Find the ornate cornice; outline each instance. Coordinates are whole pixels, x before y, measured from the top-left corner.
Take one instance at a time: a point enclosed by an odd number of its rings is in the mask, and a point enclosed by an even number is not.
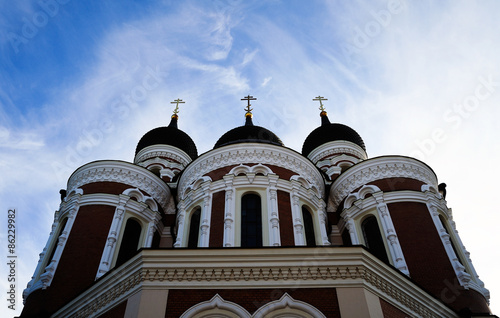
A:
[[[325,187],[323,177],[314,165],[300,154],[288,148],[272,145],[257,143],[245,143],[239,144],[231,145],[215,149],[204,154],[191,163],[184,171],[180,179],[178,188],[181,198],[188,186],[209,172],[222,167],[247,163],[259,163],[264,165],[268,164],[278,166],[295,172],[306,179],[313,185],[323,193]]]
[[[146,169],[141,167],[124,161],[107,160],[105,161],[98,161],[87,164],[77,169],[69,178],[67,188],[68,193],[87,184],[98,182],[116,182],[126,184],[132,187],[140,189],[147,193],[153,198],[166,210],[167,202],[171,195],[170,191],[167,185],[153,173]]]
[[[188,154],[178,148],[173,146],[160,144],[161,145],[155,145],[149,146],[139,151],[135,157],[134,162],[136,164],[145,160],[158,157],[163,158],[171,159],[174,161],[180,163],[184,167],[192,161]]]
[[[100,280],[56,313],[52,317],[80,317],[97,316],[121,302],[138,289],[188,289],[245,288],[257,287],[265,288],[360,287],[368,289],[380,297],[407,312],[419,317],[456,317],[452,310],[442,303],[416,286],[397,271],[377,259],[361,247],[338,248],[333,247],[281,249],[277,248],[259,249],[208,249],[186,250],[182,249],[154,250],[145,249],[128,262]]]
[[[390,178],[406,178],[418,180],[424,183],[437,186],[437,178],[433,170],[423,162],[413,158],[401,156],[382,156],[363,161],[353,166],[339,176],[333,183],[330,190],[329,203],[329,211],[335,211],[342,200],[348,196],[351,192],[360,187],[374,181]]]
[[[314,149],[308,156],[312,162],[317,163],[318,161],[335,154],[346,154],[351,155],[362,160],[367,159],[367,155],[365,151],[359,146],[349,141],[338,140],[334,141],[328,142]]]

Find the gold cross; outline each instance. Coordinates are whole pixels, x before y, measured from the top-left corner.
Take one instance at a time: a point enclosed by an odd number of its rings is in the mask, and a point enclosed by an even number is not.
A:
[[[322,101],[324,101],[329,100],[323,97],[319,96],[315,98],[314,97],[313,101],[319,101],[320,103],[320,107],[318,108],[322,111],[325,111],[324,104],[323,106]]]
[[[253,109],[250,108],[251,104],[250,105],[250,100],[255,100],[257,99],[250,95],[249,95],[245,97],[240,100],[246,100],[248,103],[247,107],[245,109],[247,112],[248,113],[252,111]]]
[[[176,108],[174,109],[173,113],[176,114],[179,112],[179,107],[177,106],[181,103],[185,103],[185,102],[178,98],[179,99],[177,99],[170,103],[172,104],[176,104]]]

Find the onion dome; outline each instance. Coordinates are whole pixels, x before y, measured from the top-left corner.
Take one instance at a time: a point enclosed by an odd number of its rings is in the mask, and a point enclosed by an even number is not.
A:
[[[152,130],[146,133],[140,140],[136,148],[135,155],[136,155],[143,149],[149,146],[153,145],[157,145],[161,144],[168,145],[178,148],[188,154],[191,159],[196,159],[198,155],[196,146],[192,139],[184,132],[177,127],[178,116],[175,114],[173,114],[169,126],[165,127],[159,127]]]
[[[321,126],[312,131],[305,140],[302,150],[302,155],[307,157],[314,149],[328,142],[340,140],[351,142],[361,147],[366,152],[366,148],[364,142],[358,133],[351,128],[345,125],[337,123],[331,123],[328,118],[326,111],[322,110],[320,114],[322,122]]]
[[[227,132],[219,138],[214,147],[214,149],[224,146],[239,143],[264,143],[271,144],[279,146],[284,146],[283,142],[274,133],[267,129],[259,126],[254,126],[252,119],[252,115],[249,103],[247,107],[247,111],[245,115],[246,120],[245,125],[233,129]],[[247,96],[244,100],[255,99],[251,96]]]

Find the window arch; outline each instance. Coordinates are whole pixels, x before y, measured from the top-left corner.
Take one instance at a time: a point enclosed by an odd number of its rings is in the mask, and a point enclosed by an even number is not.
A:
[[[309,246],[316,246],[316,242],[314,228],[314,224],[312,215],[308,209],[304,206],[302,206],[302,215],[304,226],[305,237],[306,245]]]
[[[262,247],[262,212],[261,199],[259,195],[253,193],[249,193],[242,196],[241,201],[241,247]]]
[[[189,229],[188,240],[188,245],[187,243],[188,248],[194,248],[198,247],[199,233],[200,226],[201,210],[200,208],[197,208],[192,214],[191,216]]]
[[[123,234],[115,266],[119,266],[134,256],[139,248],[139,244],[142,230],[141,224],[136,220],[132,218],[129,218],[126,223]]]
[[[383,240],[381,234],[377,219],[375,216],[372,215],[363,220],[361,226],[365,244],[369,251],[382,261],[389,263],[387,254]]]

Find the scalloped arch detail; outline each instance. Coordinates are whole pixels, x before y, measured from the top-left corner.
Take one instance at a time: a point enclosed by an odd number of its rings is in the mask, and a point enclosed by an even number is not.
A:
[[[371,194],[382,191],[377,186],[373,185],[364,185],[360,190],[355,193],[350,194],[346,199],[344,205],[344,209],[347,209],[351,207],[354,202],[360,199],[364,199],[369,194]]]

